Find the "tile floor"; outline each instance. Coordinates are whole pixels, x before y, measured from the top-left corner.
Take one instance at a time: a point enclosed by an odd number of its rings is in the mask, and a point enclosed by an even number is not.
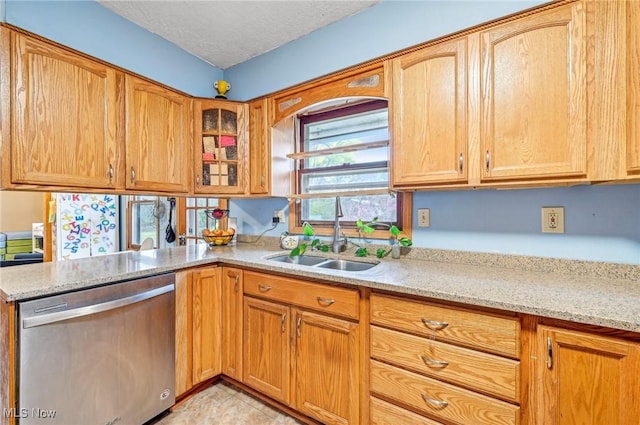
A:
[[[302,423],[289,416],[276,410],[250,395],[225,382],[219,382],[193,396],[171,413],[153,425],[297,425]]]

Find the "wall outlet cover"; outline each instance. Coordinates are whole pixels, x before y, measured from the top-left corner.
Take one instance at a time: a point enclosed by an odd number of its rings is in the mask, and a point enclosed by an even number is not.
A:
[[[542,207],[541,216],[541,231],[544,233],[564,233],[564,207]]]

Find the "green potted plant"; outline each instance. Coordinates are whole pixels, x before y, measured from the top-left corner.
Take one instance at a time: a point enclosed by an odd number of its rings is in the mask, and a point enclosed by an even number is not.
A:
[[[375,253],[377,258],[383,258],[392,253],[393,258],[399,258],[400,254],[400,247],[408,247],[412,246],[412,240],[401,233],[400,229],[397,226],[379,222],[377,217],[368,222],[364,222],[362,219],[358,219],[356,223],[360,239],[362,239],[363,234],[369,234],[374,232],[377,226],[387,227],[393,239],[392,247],[387,249],[383,248],[378,248]],[[367,247],[359,247],[354,254],[359,257],[366,257],[369,253]]]

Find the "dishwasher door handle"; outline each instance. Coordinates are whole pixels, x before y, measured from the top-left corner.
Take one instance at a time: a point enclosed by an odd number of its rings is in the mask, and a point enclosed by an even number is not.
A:
[[[170,292],[174,290],[174,284],[164,286],[122,298],[97,304],[42,315],[23,319],[22,323],[24,329],[40,326],[74,318],[95,314],[102,312],[119,308],[146,300]]]

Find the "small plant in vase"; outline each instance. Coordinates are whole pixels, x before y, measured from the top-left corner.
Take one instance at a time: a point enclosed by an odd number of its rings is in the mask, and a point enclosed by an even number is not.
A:
[[[383,258],[387,256],[391,253],[394,258],[399,258],[400,254],[400,247],[408,247],[412,246],[412,240],[401,233],[400,229],[397,226],[379,222],[377,217],[368,222],[364,222],[361,218],[357,220],[356,225],[358,230],[359,238],[362,239],[364,234],[369,234],[374,232],[376,227],[382,226],[387,227],[393,240],[392,247],[387,249],[383,248],[378,248],[375,253],[377,258]],[[369,255],[369,250],[365,247],[359,247],[354,254],[358,257],[365,257]]]

